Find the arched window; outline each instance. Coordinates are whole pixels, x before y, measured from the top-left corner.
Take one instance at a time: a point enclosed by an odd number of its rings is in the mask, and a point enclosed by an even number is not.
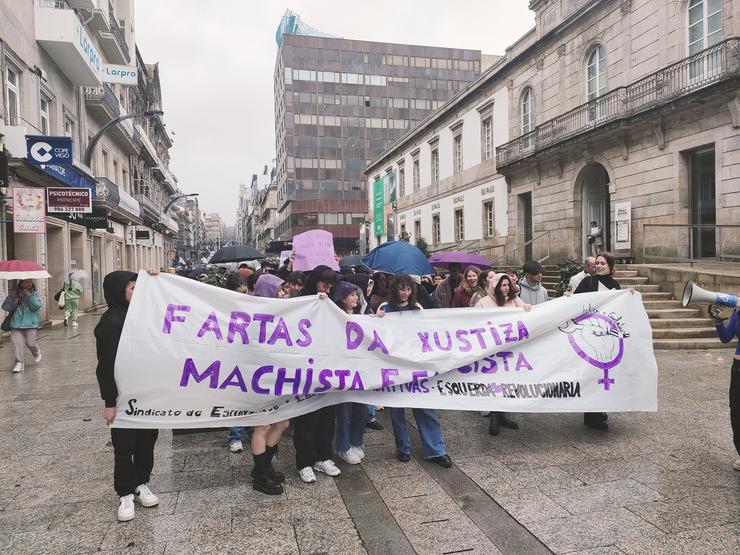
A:
[[[521,113],[522,133],[523,135],[528,133],[534,129],[534,96],[531,87],[528,87],[524,92],[521,98]]]
[[[689,55],[693,55],[702,50],[720,42],[722,39],[722,25],[721,0],[690,0],[688,7],[688,51]]]
[[[605,51],[603,46],[599,45],[592,48],[587,58],[586,67],[587,93],[587,98],[589,102],[604,94],[607,90],[607,80]]]

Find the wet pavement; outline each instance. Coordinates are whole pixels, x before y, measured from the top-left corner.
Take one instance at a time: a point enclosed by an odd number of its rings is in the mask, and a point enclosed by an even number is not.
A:
[[[303,553],[587,553],[591,554],[650,553],[740,553],[740,473],[731,469],[735,455],[729,422],[728,383],[732,350],[656,352],[660,371],[658,413],[610,414],[608,433],[583,428],[581,415],[513,414],[521,429],[503,431],[496,439],[487,434],[487,420],[475,412],[441,412],[447,448],[455,464],[446,470],[421,459],[418,442],[411,463],[396,462],[388,414],[380,413],[387,430],[366,433],[366,457],[360,466],[340,465],[344,475],[334,479],[319,474],[316,484],[302,484],[295,471],[291,437],[284,438],[275,464],[288,475],[284,495],[271,497],[254,492],[247,480],[252,458],[247,454],[230,454],[222,431],[173,436],[169,430],[160,432],[151,486],[161,499],[158,508],[138,508],[134,522],[116,522],[117,499],[112,487],[112,450],[95,377],[94,315],[83,316],[79,329],[55,327],[40,331],[41,364],[28,363],[23,374],[11,375],[12,351],[6,337],[0,350],[0,553],[42,553]]]

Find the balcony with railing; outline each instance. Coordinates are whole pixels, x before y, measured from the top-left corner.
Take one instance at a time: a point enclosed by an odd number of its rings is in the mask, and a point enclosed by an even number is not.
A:
[[[499,170],[560,144],[574,140],[591,132],[616,126],[629,124],[631,120],[651,110],[669,105],[682,98],[722,83],[731,84],[740,77],[740,38],[730,38],[701,52],[670,65],[627,86],[615,89],[591,101],[537,126],[534,130],[496,148],[496,163]]]
[[[101,87],[83,87],[83,93],[86,103],[93,113],[105,122],[118,117],[121,113],[121,107],[119,101],[108,84],[104,83]]]
[[[142,212],[145,219],[145,224],[148,221],[158,223],[160,220],[162,214],[160,208],[157,203],[156,203],[147,196],[143,194],[134,194],[133,196],[139,203],[142,209]]]
[[[126,42],[124,33],[120,26],[111,5],[108,16],[108,25],[109,31],[104,29],[99,31],[99,35],[101,39],[101,46],[109,60],[113,63],[122,64],[128,64],[130,60],[130,54],[128,46]]]

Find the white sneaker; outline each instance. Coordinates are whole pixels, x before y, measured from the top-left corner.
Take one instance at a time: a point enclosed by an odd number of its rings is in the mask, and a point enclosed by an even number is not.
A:
[[[239,453],[243,451],[243,445],[242,441],[238,440],[237,441],[233,441],[229,443],[229,448],[232,453]]]
[[[134,519],[135,515],[134,497],[133,493],[125,496],[120,497],[119,505],[118,509],[117,514],[118,521],[122,522],[126,522]]]
[[[338,457],[348,463],[353,465],[361,463],[361,459],[351,447],[348,451],[344,452],[337,452]]]
[[[341,471],[335,464],[331,459],[323,461],[319,461],[313,466],[314,470],[321,472],[331,477],[335,477],[341,474]]]
[[[144,507],[153,507],[159,505],[159,500],[157,496],[150,490],[147,484],[142,484],[136,488],[134,496],[136,501],[137,501]]]
[[[735,460],[733,464],[733,469],[736,471],[740,471],[740,458],[736,460]]]
[[[354,446],[350,448],[350,451],[354,453],[360,460],[364,459],[365,455],[365,454],[362,448]]]
[[[78,327],[79,325],[77,321],[73,321],[72,324],[73,327]]]
[[[33,358],[34,362],[38,363],[39,362],[42,360],[42,354],[39,348],[37,355],[36,354]]]
[[[13,373],[19,373],[23,372],[24,368],[24,367],[23,363],[19,362],[16,362],[12,370]]]
[[[302,481],[306,483],[312,483],[316,481],[316,477],[311,467],[305,467],[299,470],[299,476]]]

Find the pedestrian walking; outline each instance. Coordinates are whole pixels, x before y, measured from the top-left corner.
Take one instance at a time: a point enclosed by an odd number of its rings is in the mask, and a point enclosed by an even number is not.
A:
[[[526,311],[531,311],[531,305],[523,302],[521,298],[517,295],[513,288],[510,277],[506,274],[502,273],[496,275],[486,297],[480,300],[476,306],[483,308],[521,308]],[[493,436],[499,435],[500,431],[500,427],[517,430],[519,425],[510,419],[504,412],[493,411],[490,413],[489,430],[489,434]]]
[[[143,507],[154,507],[160,502],[148,485],[154,461],[154,446],[159,432],[155,429],[133,429],[111,428],[111,437],[114,453],[114,488],[119,497],[117,516],[119,521],[131,521],[135,516],[134,501],[138,501]],[[99,321],[95,329],[96,344],[98,361],[96,373],[102,399],[105,403],[103,416],[107,424],[111,425],[115,421],[118,391],[114,375],[114,367],[121,335],[130,302],[135,289],[137,274],[126,271],[114,271],[105,276],[103,284],[104,295],[108,308]],[[150,270],[150,274],[157,274],[155,270]]]
[[[341,472],[332,459],[335,421],[335,407],[327,406],[310,413],[299,416],[294,419],[294,431],[293,435],[296,454],[296,465],[301,480],[307,483],[312,483],[316,481],[314,470],[333,477],[338,476]],[[337,280],[335,272],[325,265],[319,265],[308,275],[302,292],[302,296],[317,295],[325,300],[333,286]]]
[[[254,427],[251,440],[251,452],[255,463],[251,473],[253,489],[269,495],[278,495],[283,493],[284,489],[285,476],[283,472],[277,471],[273,466],[272,461],[277,452],[279,443],[283,434],[289,425],[289,420],[284,420],[270,424]],[[283,279],[271,274],[262,274],[256,282],[254,296],[269,298],[281,298]]]
[[[43,304],[42,300],[36,291],[33,279],[18,280],[16,287],[5,299],[1,308],[8,313],[10,334],[15,360],[12,373],[22,373],[25,367],[25,351],[27,347],[36,363],[41,361],[42,355],[37,343],[37,333],[39,325],[39,311]]]
[[[549,300],[548,291],[542,286],[543,272],[543,267],[539,262],[533,261],[526,261],[523,266],[524,277],[519,282],[519,295],[524,303],[529,304],[534,306],[540,304]]]
[[[66,327],[70,321],[73,327],[78,327],[78,320],[79,300],[84,292],[82,286],[78,281],[74,279],[75,273],[71,271],[68,276],[68,280],[63,284],[64,300],[64,311],[65,309],[64,326]]]
[[[452,461],[447,453],[442,434],[441,425],[435,409],[413,408],[412,410],[423,447],[424,458],[446,468],[452,467]],[[414,282],[408,274],[399,274],[389,287],[389,296],[388,301],[381,304],[376,315],[382,318],[386,313],[422,310],[421,306],[417,303]],[[404,408],[394,407],[390,409],[396,447],[396,458],[401,462],[409,462],[411,458],[411,445]]]
[[[734,444],[737,454],[740,455],[740,318],[737,311],[733,311],[726,326],[724,323],[725,319],[721,318],[721,312],[720,308],[714,305],[710,305],[709,310],[710,317],[714,320],[717,334],[720,340],[724,343],[728,343],[735,338],[739,340],[736,346],[736,350],[731,368],[729,396],[730,418]],[[733,469],[740,472],[740,457],[733,462]]]
[[[601,252],[595,259],[595,271],[594,275],[586,276],[580,283],[574,292],[575,294],[608,290],[619,290],[621,287],[617,280],[613,278],[616,257],[609,252]],[[608,430],[608,413],[596,412],[598,413],[584,413],[584,425],[596,429],[605,431]],[[634,294],[634,289],[630,288],[630,292]]]
[[[364,444],[363,440],[364,430],[368,417],[368,410],[365,404],[353,402],[345,402],[335,406],[336,413],[335,450],[339,458],[350,464],[359,464],[365,456],[363,448]],[[362,293],[359,287],[347,281],[341,281],[332,288],[330,296],[340,309],[348,314],[362,314],[360,300]]]

